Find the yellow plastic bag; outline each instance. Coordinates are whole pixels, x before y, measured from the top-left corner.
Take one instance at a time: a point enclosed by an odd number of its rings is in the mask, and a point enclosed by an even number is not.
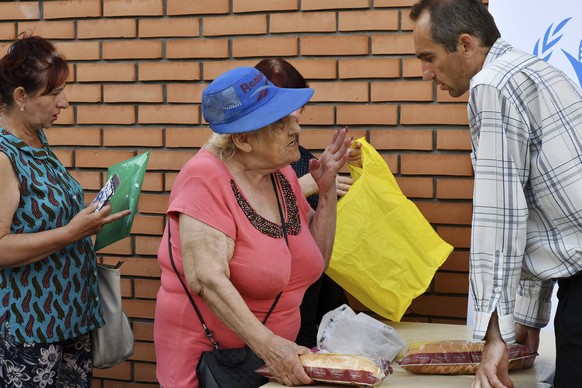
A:
[[[362,159],[363,168],[349,166],[354,183],[346,195],[338,203],[337,227],[331,262],[326,273],[336,282],[368,308],[385,318],[396,322],[400,320],[414,298],[423,293],[429,285],[436,271],[452,251],[453,247],[441,239],[415,205],[403,195],[384,160],[363,137],[355,141],[361,143]]]

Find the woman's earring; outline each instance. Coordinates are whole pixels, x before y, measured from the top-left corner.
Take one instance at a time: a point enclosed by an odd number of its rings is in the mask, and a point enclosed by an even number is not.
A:
[[[25,106],[20,106],[20,110],[22,113],[25,109]]]

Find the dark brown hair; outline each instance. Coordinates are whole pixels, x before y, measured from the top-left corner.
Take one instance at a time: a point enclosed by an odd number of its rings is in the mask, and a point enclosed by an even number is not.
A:
[[[492,16],[481,0],[420,0],[412,6],[409,16],[412,21],[416,22],[421,15],[426,11],[430,16],[430,29],[432,37],[434,41],[443,45],[448,52],[455,52],[457,48],[458,39],[460,35],[466,33],[479,38],[485,47],[491,47],[500,36],[500,33]]]
[[[307,88],[308,84],[304,78],[295,67],[285,60],[281,58],[269,58],[261,60],[261,61],[254,67],[262,73],[276,86],[284,88]]]
[[[46,95],[64,83],[69,75],[69,69],[65,58],[57,52],[56,48],[50,41],[38,36],[23,36],[8,48],[6,55],[0,59],[0,105],[11,107],[13,103],[13,93],[16,88],[23,87],[28,94],[35,94],[44,88],[40,95]]]

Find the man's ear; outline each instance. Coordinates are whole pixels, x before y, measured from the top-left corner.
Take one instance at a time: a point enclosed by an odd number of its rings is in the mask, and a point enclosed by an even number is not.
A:
[[[243,152],[247,152],[247,153],[252,151],[252,145],[250,139],[250,137],[248,133],[239,133],[237,134],[233,134],[232,137],[233,142],[236,147],[237,148]]]
[[[459,36],[459,44],[462,51],[465,56],[473,56],[478,46],[478,43],[475,37],[469,34],[465,33]]]

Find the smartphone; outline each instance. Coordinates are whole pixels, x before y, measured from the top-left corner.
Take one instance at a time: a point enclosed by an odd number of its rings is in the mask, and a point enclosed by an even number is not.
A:
[[[116,189],[119,186],[120,182],[119,176],[115,173],[106,183],[100,191],[92,203],[97,203],[96,211],[98,211],[108,204]]]

